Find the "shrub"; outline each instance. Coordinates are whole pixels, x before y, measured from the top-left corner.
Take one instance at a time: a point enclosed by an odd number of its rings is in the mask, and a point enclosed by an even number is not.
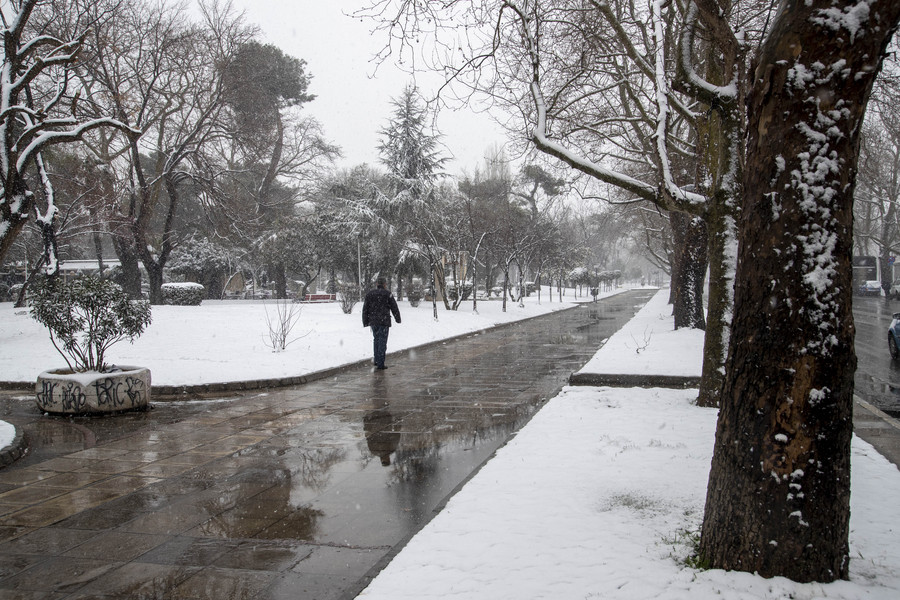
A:
[[[354,306],[359,301],[359,287],[354,284],[340,284],[338,288],[339,292],[338,295],[342,311],[345,314],[351,314]]]
[[[197,283],[167,283],[162,285],[161,289],[164,303],[168,305],[172,305],[195,306],[200,305],[205,295],[205,287]]]
[[[31,302],[31,314],[33,318],[48,328],[53,345],[66,361],[70,369],[76,372],[96,371],[103,372],[109,370],[104,360],[106,352],[110,346],[124,339],[133,342],[151,322],[151,313],[149,303],[145,301],[132,301],[120,286],[106,279],[84,276],[69,282],[53,279],[39,280],[33,288]]]
[[[274,302],[274,315],[269,314],[268,303],[264,303],[268,333],[263,341],[276,352],[284,351],[289,344],[305,336],[306,334],[293,336],[292,332],[300,317],[301,310],[299,305],[285,299],[279,299]]]
[[[407,291],[407,298],[409,302],[412,307],[417,307],[421,301],[423,296],[421,289],[414,288]]]

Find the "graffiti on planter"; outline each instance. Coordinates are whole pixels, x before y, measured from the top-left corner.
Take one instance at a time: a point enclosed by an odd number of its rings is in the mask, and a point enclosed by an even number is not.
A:
[[[97,398],[97,404],[99,408],[107,405],[114,408],[118,408],[124,406],[128,401],[131,407],[135,407],[141,403],[144,397],[145,389],[144,381],[138,378],[126,377],[124,381],[116,381],[113,377],[95,381],[94,385]],[[124,393],[121,392],[124,386]]]
[[[109,375],[100,375],[98,379],[89,379],[83,382],[76,379],[39,378],[35,394],[38,407],[43,411],[50,413],[86,414],[91,413],[115,412],[148,407],[150,396],[149,376],[143,378],[140,371],[137,377],[125,372],[119,371]]]
[[[79,385],[73,382],[67,382],[62,388],[61,406],[64,411],[73,412],[80,412],[85,409],[87,402],[87,396]]]
[[[127,377],[125,381],[126,393],[130,402],[132,407],[144,404],[146,390],[145,381],[139,378],[131,377]]]
[[[46,407],[53,406],[55,403],[54,391],[58,384],[56,382],[49,380],[41,380],[41,391],[37,392],[37,398],[38,404],[42,407]]]
[[[59,402],[60,406],[60,410],[70,412],[80,412],[85,409],[87,402],[87,397],[82,388],[76,382],[67,382],[63,384],[59,382],[50,380],[43,380],[41,383],[41,391],[37,393],[37,399],[39,406],[48,410],[51,407],[55,407]]]

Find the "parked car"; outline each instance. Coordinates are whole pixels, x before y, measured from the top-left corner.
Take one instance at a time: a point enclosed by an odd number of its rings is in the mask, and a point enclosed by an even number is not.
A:
[[[864,296],[877,296],[881,295],[881,283],[877,280],[868,280],[861,284],[858,291],[859,295]]]
[[[888,348],[892,359],[896,360],[900,359],[900,346],[898,346],[898,340],[900,340],[900,312],[892,314],[892,321],[888,329]]]
[[[900,298],[900,279],[893,281],[891,287],[889,291],[889,298],[896,299]]]

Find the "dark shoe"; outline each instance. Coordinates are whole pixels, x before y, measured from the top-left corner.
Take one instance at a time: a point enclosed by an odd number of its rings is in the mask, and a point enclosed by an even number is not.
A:
[[[383,365],[379,366],[376,366],[375,369],[378,370],[384,370],[388,369],[388,367]]]

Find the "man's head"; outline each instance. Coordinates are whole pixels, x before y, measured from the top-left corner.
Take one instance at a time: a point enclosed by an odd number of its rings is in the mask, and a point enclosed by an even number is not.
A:
[[[387,283],[386,279],[383,277],[378,277],[376,280],[376,287],[379,288],[385,288]]]

